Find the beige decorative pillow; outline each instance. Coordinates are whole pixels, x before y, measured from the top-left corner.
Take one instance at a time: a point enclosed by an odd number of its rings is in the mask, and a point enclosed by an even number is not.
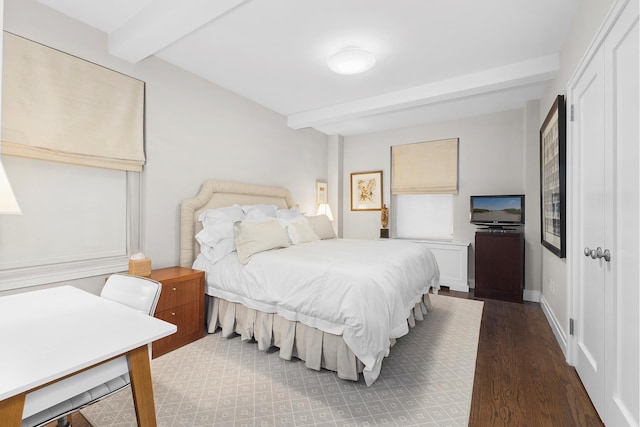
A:
[[[336,238],[336,235],[330,220],[326,215],[323,214],[321,215],[307,217],[313,229],[320,239],[329,239]]]
[[[310,223],[306,222],[293,222],[286,225],[289,238],[292,244],[297,244],[320,240],[319,236],[315,232],[312,227]]]
[[[240,262],[246,264],[254,254],[272,249],[286,247],[290,245],[288,240],[287,233],[277,220],[271,220],[264,222],[259,222],[239,221],[234,224],[234,236],[236,248]]]

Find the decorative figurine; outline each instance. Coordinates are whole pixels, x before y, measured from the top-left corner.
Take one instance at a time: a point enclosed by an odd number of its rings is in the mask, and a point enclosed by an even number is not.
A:
[[[385,204],[384,203],[381,209],[381,223],[382,227],[380,231],[380,237],[383,238],[388,238],[389,236],[389,230],[387,229],[388,225],[389,215],[389,211]]]
[[[385,229],[386,229],[388,225],[389,213],[388,209],[386,206],[386,204],[383,204],[383,206],[381,209],[381,220],[382,228]]]

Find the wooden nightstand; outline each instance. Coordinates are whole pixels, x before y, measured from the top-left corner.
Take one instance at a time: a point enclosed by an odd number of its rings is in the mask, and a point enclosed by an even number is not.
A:
[[[152,270],[149,278],[162,283],[162,292],[155,313],[155,317],[177,325],[177,333],[152,343],[152,354],[154,358],[201,338],[204,336],[204,271],[180,267],[170,267],[161,269]]]

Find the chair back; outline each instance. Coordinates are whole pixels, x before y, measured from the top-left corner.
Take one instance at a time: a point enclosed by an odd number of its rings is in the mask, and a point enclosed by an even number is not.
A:
[[[149,315],[153,315],[160,296],[162,286],[160,282],[142,277],[123,274],[113,274],[107,280],[103,288],[100,296],[107,299],[123,304],[129,307]]]

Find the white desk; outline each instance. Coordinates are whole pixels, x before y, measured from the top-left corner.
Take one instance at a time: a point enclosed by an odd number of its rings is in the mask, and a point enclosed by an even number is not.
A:
[[[26,393],[93,366],[122,355],[127,356],[138,422],[139,426],[155,425],[156,421],[147,344],[176,332],[176,326],[136,311],[127,307],[70,286],[54,288],[0,297],[0,422],[2,426],[20,426]],[[73,343],[72,349],[64,343]]]

